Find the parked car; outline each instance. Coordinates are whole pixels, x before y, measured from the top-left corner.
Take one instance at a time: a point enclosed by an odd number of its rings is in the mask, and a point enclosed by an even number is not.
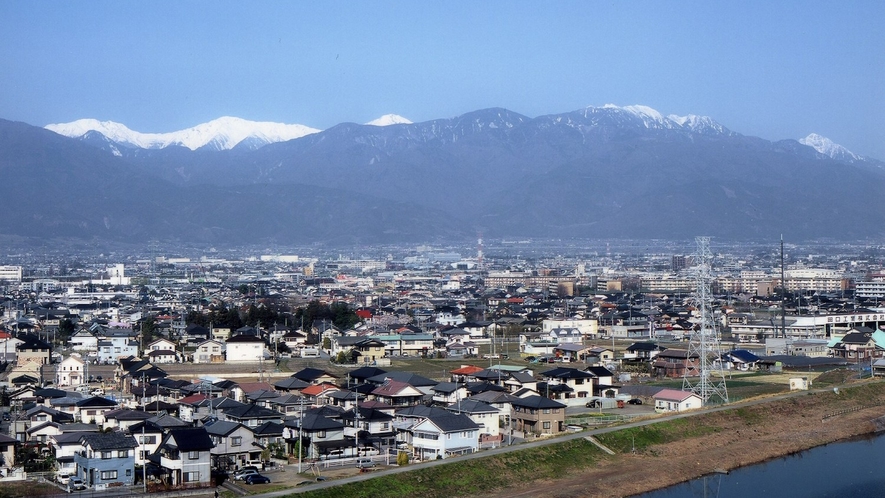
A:
[[[11,418],[9,412],[4,412],[2,416],[2,420],[5,421],[10,421]]]
[[[528,356],[524,358],[525,361],[530,362],[534,362],[538,359],[534,356]]]
[[[252,474],[247,476],[244,480],[245,484],[251,485],[254,484],[266,484],[272,482],[269,478],[263,475],[259,474]]]
[[[260,475],[259,471],[254,468],[245,468],[247,469],[242,469],[236,472],[233,476],[233,480],[238,481],[243,481],[250,476],[256,475]]]
[[[71,477],[70,474],[62,472],[63,473],[58,473],[56,476],[56,480],[61,484],[67,486],[68,483]]]
[[[75,491],[85,490],[86,486],[84,482],[81,478],[75,477],[70,477],[67,485],[67,489],[69,493]]]
[[[641,399],[637,398],[632,398],[627,401],[628,404],[635,405],[642,405],[643,403]]]

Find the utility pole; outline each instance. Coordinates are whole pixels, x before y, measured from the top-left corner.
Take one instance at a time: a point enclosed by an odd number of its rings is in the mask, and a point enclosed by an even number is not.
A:
[[[142,420],[142,425],[141,455],[142,460],[143,480],[143,493],[147,495],[146,478],[146,461],[145,440],[145,436],[146,420]],[[142,372],[142,389],[143,393],[142,398],[142,404],[143,412],[147,414],[146,410],[144,396],[144,384],[145,374],[146,373]]]
[[[303,425],[304,405],[304,399],[303,394],[300,399],[300,406],[299,427],[298,450],[298,474],[302,473],[302,464],[303,444],[302,429]]]

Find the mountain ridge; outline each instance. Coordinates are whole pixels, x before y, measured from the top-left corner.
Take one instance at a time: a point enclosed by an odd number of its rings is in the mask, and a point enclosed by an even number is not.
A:
[[[665,116],[645,106],[602,106],[531,118],[503,108],[482,109],[451,118],[384,126],[344,123],[294,139],[252,147],[246,144],[227,149],[172,147],[149,149],[126,147],[96,132],[71,139],[48,131],[18,130],[31,138],[31,148],[10,148],[0,139],[0,159],[8,165],[30,160],[50,135],[59,153],[29,171],[14,167],[5,178],[23,186],[21,202],[41,197],[40,186],[64,174],[69,192],[53,190],[53,206],[35,206],[32,212],[20,211],[21,224],[8,223],[9,234],[33,233],[26,220],[51,234],[54,225],[33,220],[54,218],[53,209],[75,217],[65,226],[84,226],[84,235],[95,237],[144,237],[149,233],[204,240],[348,240],[400,242],[443,237],[468,240],[479,228],[489,237],[538,237],[689,238],[699,233],[734,239],[784,235],[796,240],[827,236],[864,237],[885,235],[885,214],[869,207],[885,192],[885,171],[869,161],[839,161],[795,140],[770,141],[734,132],[703,116]],[[115,211],[98,209],[103,205],[74,199],[106,183],[109,174],[118,192],[138,188],[125,210],[131,216],[120,222]],[[91,161],[105,165],[94,173],[83,167]],[[125,196],[114,194],[113,205],[125,202]]]

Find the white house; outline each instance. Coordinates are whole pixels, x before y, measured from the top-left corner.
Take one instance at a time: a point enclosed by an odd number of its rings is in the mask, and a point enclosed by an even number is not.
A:
[[[71,355],[60,363],[56,370],[56,386],[70,386],[74,387],[85,383],[86,379],[84,378],[85,372],[85,362],[77,355]]]
[[[659,413],[670,412],[678,412],[700,408],[704,405],[701,397],[689,391],[684,391],[673,389],[663,389],[653,396],[655,403],[655,411]]]
[[[207,340],[197,345],[196,349],[193,355],[193,362],[201,364],[208,363],[220,363],[224,362],[224,354],[225,348],[223,342],[216,340]]]
[[[478,451],[479,441],[479,426],[465,414],[441,414],[434,412],[427,417],[410,428],[412,445],[415,456],[423,460],[428,460],[472,453]]]
[[[88,329],[80,329],[70,338],[69,343],[72,349],[73,350],[85,354],[91,352],[96,352],[98,347],[98,338],[92,334]]]
[[[251,335],[237,335],[226,340],[226,361],[231,362],[231,361],[252,362],[256,362],[265,357],[265,345],[264,340],[259,337]]]

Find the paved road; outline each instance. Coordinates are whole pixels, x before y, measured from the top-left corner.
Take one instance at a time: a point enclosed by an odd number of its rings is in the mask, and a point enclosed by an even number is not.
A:
[[[430,467],[486,457],[559,443],[621,430],[649,425],[665,421],[695,416],[702,414],[767,403],[778,400],[799,396],[805,396],[810,393],[831,391],[832,388],[807,391],[797,391],[754,400],[737,402],[732,404],[668,415],[664,415],[625,424],[579,432],[530,442],[512,446],[507,446],[444,460],[436,460],[400,467],[329,481],[313,483],[302,487],[297,487],[275,492],[253,495],[253,498],[274,498],[363,481],[385,475],[390,475]]]

